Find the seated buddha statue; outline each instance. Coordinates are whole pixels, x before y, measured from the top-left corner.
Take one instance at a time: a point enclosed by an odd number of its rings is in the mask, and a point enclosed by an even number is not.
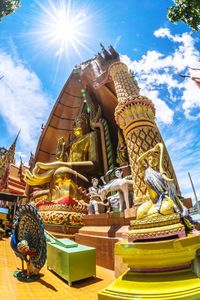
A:
[[[66,153],[66,147],[64,139],[60,138],[58,141],[56,157],[56,161],[48,163],[37,162],[32,172],[27,171],[25,175],[25,182],[31,186],[42,185],[50,182],[50,200],[57,200],[70,194],[69,187],[70,183],[72,193],[75,198],[77,192],[78,194],[77,186],[88,186],[88,180],[86,176],[89,175],[97,174],[101,171],[100,152],[98,144],[98,137],[96,131],[92,131],[89,125],[89,120],[87,115],[83,113],[80,117],[77,118],[74,124],[73,130],[75,138],[71,144],[68,153]]]

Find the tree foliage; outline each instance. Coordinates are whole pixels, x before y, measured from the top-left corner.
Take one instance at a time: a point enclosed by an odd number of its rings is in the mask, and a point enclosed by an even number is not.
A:
[[[180,20],[186,24],[190,26],[190,27],[193,31],[197,31],[200,27],[200,0],[174,0],[175,6],[173,6],[169,7],[168,14],[167,16],[170,21],[174,23]]]
[[[20,5],[20,0],[0,0],[0,20],[5,16],[6,16],[10,14],[16,10]]]

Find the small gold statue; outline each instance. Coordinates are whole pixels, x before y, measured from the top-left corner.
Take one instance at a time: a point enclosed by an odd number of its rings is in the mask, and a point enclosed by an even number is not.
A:
[[[66,145],[65,141],[63,137],[62,137],[58,139],[58,141],[56,149],[56,160],[61,161],[66,161]]]

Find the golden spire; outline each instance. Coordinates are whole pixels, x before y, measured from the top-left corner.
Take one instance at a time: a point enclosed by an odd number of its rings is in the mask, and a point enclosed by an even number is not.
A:
[[[5,166],[10,163],[14,163],[15,161],[15,153],[16,145],[21,129],[20,129],[15,139],[7,151],[6,148],[4,152],[0,157],[0,169],[1,169]]]

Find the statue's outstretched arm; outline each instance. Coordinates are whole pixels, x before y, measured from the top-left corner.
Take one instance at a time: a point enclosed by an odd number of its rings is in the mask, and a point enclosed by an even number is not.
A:
[[[75,174],[75,176],[79,176],[81,180],[88,181],[86,177],[81,174],[77,173],[77,169],[80,172],[86,168],[93,168],[93,163],[89,161],[81,162],[68,162],[56,161],[58,162],[46,163],[37,162],[33,170],[32,169],[32,173],[28,170],[26,171],[25,178],[25,182],[30,185],[39,185],[50,182],[55,171],[56,170],[61,167],[65,167],[69,168],[66,171],[66,172]],[[46,172],[41,173],[42,170],[46,170]]]
[[[169,182],[171,182],[175,180],[172,178],[167,177],[167,175],[163,168],[164,152],[164,147],[163,143],[159,143],[154,147],[155,149],[157,145],[158,148],[160,148],[160,157],[159,166],[159,170],[163,179]]]
[[[54,172],[54,170],[49,170],[46,172],[42,174],[37,174],[37,175],[33,173],[31,173],[28,169],[25,174],[25,179],[24,177],[25,182],[29,185],[38,185],[48,183]]]
[[[163,167],[164,153],[164,147],[163,143],[159,143],[155,145],[154,148],[151,149],[142,154],[137,160],[138,165],[142,165],[142,163],[146,157],[147,158],[150,154],[152,154],[159,151],[160,153],[159,166],[159,170],[163,179],[169,182],[172,182],[174,179],[167,177],[166,172],[165,172]]]

